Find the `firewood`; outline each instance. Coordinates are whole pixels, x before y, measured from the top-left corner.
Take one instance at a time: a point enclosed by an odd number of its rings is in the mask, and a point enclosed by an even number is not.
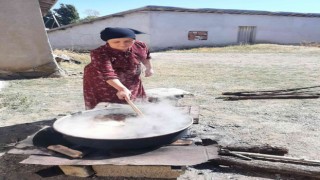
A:
[[[254,92],[250,93],[240,92],[230,93],[232,92],[222,93],[223,95],[236,96],[270,96],[283,95],[281,96],[286,95],[320,95],[320,93],[318,93],[310,91],[306,91],[302,92]]]
[[[320,161],[314,160],[309,160],[301,158],[297,158],[291,157],[280,156],[264,154],[256,153],[244,152],[234,151],[230,151],[230,153],[238,154],[251,157],[262,159],[270,160],[279,162],[283,162],[294,163],[308,165],[313,165],[320,166]]]
[[[225,146],[220,148],[223,149],[227,149],[231,151],[238,151],[247,152],[258,153],[274,155],[283,155],[288,153],[288,149],[284,147],[282,147],[272,146],[268,144],[263,144],[265,145],[246,146]]]
[[[310,166],[306,166],[293,164],[276,162],[263,161],[259,160],[254,160],[248,161],[237,158],[225,156],[220,156],[220,157],[212,160],[211,162],[215,164],[221,165],[228,166],[239,169],[250,170],[256,172],[261,172],[265,173],[266,172],[282,174],[287,174],[295,176],[302,176],[312,178],[320,178],[320,167]]]
[[[216,99],[222,99],[226,101],[246,100],[255,99],[315,99],[320,98],[320,95],[271,95],[269,96],[266,95],[262,96],[250,96],[230,97],[219,97]]]
[[[230,155],[241,158],[242,159],[248,160],[252,160],[252,158],[245,156],[240,154],[234,153],[233,152],[226,149],[222,149],[219,151],[219,155]]]
[[[307,89],[318,88],[320,88],[320,86],[309,86],[311,87],[295,88],[288,89],[278,90],[272,90],[256,91],[244,91],[240,92],[242,91],[238,92],[227,92],[221,93],[224,95],[234,95],[248,93],[255,93],[253,94],[260,93],[275,93],[284,92],[295,91]]]

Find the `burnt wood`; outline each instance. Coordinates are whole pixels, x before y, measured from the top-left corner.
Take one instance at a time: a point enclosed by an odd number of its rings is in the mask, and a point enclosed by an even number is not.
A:
[[[266,145],[247,146],[222,146],[221,149],[227,149],[231,151],[236,151],[249,152],[258,153],[274,155],[282,155],[288,154],[288,149],[284,147],[272,146],[268,144],[264,144]]]

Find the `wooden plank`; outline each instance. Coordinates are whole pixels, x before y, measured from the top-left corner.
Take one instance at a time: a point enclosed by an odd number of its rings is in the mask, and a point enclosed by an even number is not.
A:
[[[236,158],[224,156],[220,156],[219,158],[213,159],[212,158],[212,163],[220,165],[229,166],[233,167],[234,168],[245,170],[250,170],[256,172],[266,172],[284,174],[288,174],[294,177],[301,176],[309,177],[303,179],[312,179],[316,178],[316,179],[320,178],[320,167],[316,166],[311,166],[299,165],[287,163],[273,162],[257,160],[250,160],[252,161],[243,160]]]
[[[283,155],[288,154],[288,150],[289,151],[286,147],[272,146],[268,144],[262,144],[264,145],[260,145],[242,146],[232,145],[226,146],[222,146],[221,149],[226,149],[232,151],[253,152],[254,153],[270,154],[273,155]]]
[[[59,167],[63,172],[66,175],[80,177],[88,177],[94,174],[94,172],[91,166],[83,166],[67,165],[60,165]]]
[[[178,139],[178,140],[170,144],[170,145],[177,146],[187,146],[192,144],[194,142],[191,140]]]
[[[72,149],[62,145],[51,145],[46,148],[53,151],[74,158],[81,158],[83,157],[83,153],[80,151]]]
[[[238,154],[251,157],[254,158],[264,159],[272,161],[285,162],[301,164],[311,165],[315,165],[320,166],[320,161],[316,160],[309,160],[301,158],[287,157],[283,156],[279,156],[266,154],[254,153],[247,152],[233,151],[229,151],[232,153]]]
[[[156,178],[171,179],[179,177],[184,171],[185,168],[181,167],[177,168],[179,169],[174,169],[170,166],[143,166],[123,165],[93,165],[92,167],[98,177],[100,176],[115,177],[127,177],[148,178]]]

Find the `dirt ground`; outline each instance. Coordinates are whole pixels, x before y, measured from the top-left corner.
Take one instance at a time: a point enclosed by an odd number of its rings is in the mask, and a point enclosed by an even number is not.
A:
[[[215,140],[221,145],[260,145],[267,144],[289,148],[288,156],[316,160],[320,160],[320,99],[292,99],[225,101],[219,98],[223,92],[269,90],[320,86],[320,48],[310,47],[267,45],[258,45],[248,48],[218,48],[211,52],[194,51],[176,51],[152,53],[155,75],[150,78],[143,78],[145,89],[165,87],[169,88],[174,87],[194,93],[194,97],[187,97],[178,102],[183,105],[198,105],[200,109],[200,124],[192,126],[190,130],[201,138],[209,138]],[[89,62],[89,54],[70,54],[82,61],[81,65],[62,63],[61,66],[68,72],[68,76],[61,78],[47,78],[5,81],[6,85],[0,90],[0,152],[4,152],[10,148],[5,145],[25,138],[45,125],[51,125],[56,119],[73,112],[84,110],[82,95],[82,70],[85,64]],[[298,179],[277,174],[265,174],[235,170],[206,164],[189,168],[179,179]],[[15,156],[4,154],[0,158],[0,179],[8,179],[17,177],[28,179],[39,179],[44,177],[35,172],[44,171],[47,167],[22,165],[18,163],[26,156]],[[54,169],[55,174],[47,178],[58,179],[69,178]],[[320,93],[320,88],[311,88],[313,92]],[[66,53],[59,51],[55,53]]]

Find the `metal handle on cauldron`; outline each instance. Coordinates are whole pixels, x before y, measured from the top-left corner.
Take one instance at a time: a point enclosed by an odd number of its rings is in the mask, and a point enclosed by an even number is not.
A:
[[[127,102],[138,115],[138,116],[143,117],[144,117],[144,115],[140,110],[130,99],[126,98],[125,99]]]

